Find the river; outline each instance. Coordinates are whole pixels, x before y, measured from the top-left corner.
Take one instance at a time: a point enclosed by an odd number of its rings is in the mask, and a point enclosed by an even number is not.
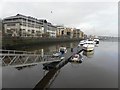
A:
[[[86,53],[88,52],[81,52],[81,54],[83,57],[83,62],[81,63],[77,63],[69,62],[62,67],[59,71],[59,73],[49,87],[52,88],[118,88],[118,42],[114,42],[100,41],[100,43],[96,48],[95,46],[95,50],[92,52]],[[48,72],[48,71],[43,69],[43,65],[41,64],[37,64],[39,65],[35,65],[26,67],[19,68],[7,67],[3,67],[2,70],[2,87],[5,88],[34,88],[44,77]],[[44,51],[46,54],[55,51],[57,51],[59,46],[66,46],[68,50],[69,49],[72,47],[76,47],[79,42],[75,42],[71,43],[67,42],[69,43],[54,44],[50,45],[44,45],[36,47],[32,47],[24,50],[31,51],[38,51],[42,49],[44,49]]]

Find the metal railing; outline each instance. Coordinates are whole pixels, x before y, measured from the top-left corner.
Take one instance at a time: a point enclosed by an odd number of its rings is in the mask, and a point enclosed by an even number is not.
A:
[[[51,55],[46,55],[36,54],[36,52],[30,52],[24,51],[10,50],[0,50],[0,61],[2,62],[2,66],[6,66],[19,67],[23,66],[32,65],[36,64],[43,63],[53,62],[60,61],[60,57],[54,57]]]

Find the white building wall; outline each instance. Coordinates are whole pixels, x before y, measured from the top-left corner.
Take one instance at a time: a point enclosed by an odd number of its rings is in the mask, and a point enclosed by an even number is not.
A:
[[[16,32],[16,36],[19,36],[20,30],[21,28],[21,35],[23,36],[27,36],[27,34],[31,34],[31,36],[36,36],[37,33],[38,35],[37,31],[43,32],[42,28],[36,28],[32,27],[22,26],[18,23],[16,23],[15,26],[7,26],[7,24],[4,24],[5,32],[5,33],[9,33],[8,29],[9,31],[10,29],[11,33],[15,34]],[[34,33],[32,33],[32,30],[34,30]]]
[[[22,31],[24,28],[25,32],[23,30],[23,33],[30,34],[30,36],[35,36],[36,38],[36,35],[41,33],[42,35],[43,31],[42,28],[37,28],[31,27],[21,26]],[[31,32],[34,30],[34,33]],[[38,34],[38,32],[39,32],[39,33]],[[41,37],[41,36],[40,35],[40,37]]]
[[[50,37],[56,37],[56,31],[50,30],[48,30],[46,31],[50,33]]]

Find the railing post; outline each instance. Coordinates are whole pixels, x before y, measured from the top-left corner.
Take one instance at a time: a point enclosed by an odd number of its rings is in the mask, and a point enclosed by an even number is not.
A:
[[[43,59],[44,54],[44,50],[42,48],[41,51],[41,55]]]
[[[15,54],[15,49],[13,53]]]
[[[9,50],[8,49],[8,54],[11,54],[9,52],[11,51]]]

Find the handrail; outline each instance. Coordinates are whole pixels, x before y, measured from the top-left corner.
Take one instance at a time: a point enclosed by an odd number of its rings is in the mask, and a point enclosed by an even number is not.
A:
[[[35,54],[35,52],[22,51],[14,50],[4,50],[0,49],[0,53],[6,53],[11,54],[12,53],[17,54],[17,53],[30,54]]]

